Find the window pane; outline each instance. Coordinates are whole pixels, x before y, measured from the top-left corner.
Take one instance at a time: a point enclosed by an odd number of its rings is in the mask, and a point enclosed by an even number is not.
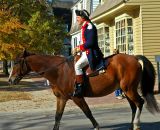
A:
[[[125,27],[125,19],[121,21],[121,27]]]
[[[133,30],[132,27],[128,27],[128,34],[133,34]]]
[[[133,42],[133,35],[128,35],[128,40],[129,44],[131,42]]]
[[[122,28],[121,31],[121,35],[125,35],[125,28]]]
[[[134,50],[133,41],[133,28],[132,24],[133,26],[132,18],[124,17],[122,20],[118,21],[115,23],[116,29],[116,44],[117,50],[118,48],[121,53],[133,54],[133,48]]]
[[[127,22],[128,26],[132,26],[132,19],[127,19]]]

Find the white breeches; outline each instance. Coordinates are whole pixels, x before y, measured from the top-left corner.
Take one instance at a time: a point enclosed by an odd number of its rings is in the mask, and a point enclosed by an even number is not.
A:
[[[76,75],[82,75],[83,73],[82,68],[89,64],[88,59],[86,53],[87,52],[83,52],[79,60],[76,62],[75,67],[75,71]]]

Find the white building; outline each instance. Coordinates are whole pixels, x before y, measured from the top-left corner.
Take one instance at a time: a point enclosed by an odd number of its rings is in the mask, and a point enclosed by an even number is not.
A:
[[[72,11],[72,24],[70,32],[71,38],[71,44],[72,48],[74,48],[81,43],[80,39],[81,39],[80,31],[80,27],[77,23],[76,21],[76,17],[75,10],[79,9],[80,10],[84,9],[86,10],[91,14],[95,9],[98,5],[100,0],[78,0],[73,6],[71,9]]]

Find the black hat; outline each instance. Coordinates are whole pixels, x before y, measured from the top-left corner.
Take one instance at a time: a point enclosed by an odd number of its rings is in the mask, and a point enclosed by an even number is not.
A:
[[[87,10],[75,10],[76,15],[79,16],[83,17],[84,19],[89,20],[89,17],[90,15]]]

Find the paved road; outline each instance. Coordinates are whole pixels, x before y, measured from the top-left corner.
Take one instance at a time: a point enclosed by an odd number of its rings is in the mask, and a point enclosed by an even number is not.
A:
[[[4,113],[0,112],[0,130],[52,130],[53,126],[54,119],[54,115],[55,111],[54,111],[50,109],[44,111],[38,110],[34,111],[9,113]],[[124,107],[110,106],[109,108],[97,107],[91,109],[93,113],[94,116],[99,123],[101,127],[100,130],[126,130],[129,126],[130,119],[131,117],[130,108],[126,105],[122,106]],[[92,126],[90,122],[79,109],[71,109],[73,110],[69,110],[65,111],[61,124],[60,130],[92,130]],[[160,130],[160,115],[152,116],[145,108],[142,114],[141,120],[142,122],[142,130]]]

